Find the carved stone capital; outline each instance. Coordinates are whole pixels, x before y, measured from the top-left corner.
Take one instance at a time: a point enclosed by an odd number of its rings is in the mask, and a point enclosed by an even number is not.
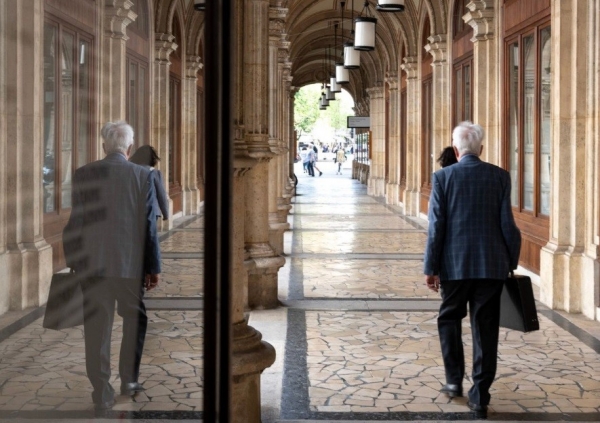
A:
[[[135,21],[137,14],[130,9],[133,4],[132,0],[113,0],[107,2],[105,6],[105,31],[109,37],[125,40],[129,40],[126,34],[126,29],[129,24]]]
[[[155,61],[162,64],[170,65],[169,56],[178,48],[178,44],[174,43],[175,38],[173,35],[164,33],[155,33]]]
[[[398,76],[398,72],[396,71],[387,71],[385,77],[385,81],[388,85],[390,90],[397,90],[398,88],[399,79]]]
[[[197,72],[204,67],[200,56],[191,55],[187,55],[186,60],[186,77],[194,79],[197,78]]]
[[[404,64],[401,65],[402,69],[407,73],[407,79],[416,79],[418,76],[418,62],[417,57],[411,56],[407,56],[409,57],[404,57],[403,62],[404,60]]]
[[[288,8],[274,7],[269,7],[269,36],[271,37],[280,38],[285,31],[285,23],[287,16],[288,12]]]
[[[425,45],[425,50],[429,52],[433,57],[433,65],[445,63],[447,59],[447,49],[446,34],[438,34],[428,37],[429,44]]]
[[[494,19],[495,13],[493,5],[493,0],[472,0],[467,5],[469,12],[463,16],[463,20],[472,27],[474,31],[474,35],[471,39],[472,42],[483,41],[489,40],[494,38]]]

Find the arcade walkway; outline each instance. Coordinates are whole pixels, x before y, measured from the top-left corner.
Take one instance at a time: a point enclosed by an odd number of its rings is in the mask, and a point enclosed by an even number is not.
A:
[[[280,270],[280,298],[283,306],[276,310],[250,312],[250,324],[262,332],[264,339],[277,347],[277,362],[262,374],[264,422],[442,420],[472,420],[464,398],[452,401],[437,392],[444,381],[435,321],[440,298],[425,288],[422,275],[422,254],[426,237],[425,222],[406,218],[396,209],[366,195],[366,186],[350,179],[350,168],[336,176],[333,163],[319,163],[324,176],[309,177],[296,165],[299,182],[290,221],[293,230],[286,234],[286,266]],[[202,220],[194,218],[179,222],[178,227],[162,237],[164,272],[160,287],[149,293],[147,303],[151,320],[140,379],[148,391],[133,398],[119,396],[114,410],[105,416],[111,421],[137,421],[201,420],[202,392],[202,287],[197,279],[202,270]],[[501,329],[498,377],[492,391],[490,420],[581,421],[600,421],[600,324],[540,308],[541,331],[526,334]],[[39,310],[0,317],[0,416],[9,421],[88,421],[93,416],[89,383],[85,375],[82,328],[78,327],[58,332],[42,329]],[[114,331],[113,374],[116,368],[121,320],[116,319]],[[465,348],[470,366],[469,322],[465,321]],[[119,387],[117,376],[113,375],[113,387]]]

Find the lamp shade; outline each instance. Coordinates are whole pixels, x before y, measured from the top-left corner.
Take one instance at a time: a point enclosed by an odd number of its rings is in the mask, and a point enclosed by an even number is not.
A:
[[[355,69],[359,68],[360,64],[360,51],[354,49],[354,42],[348,42],[344,44],[344,68],[349,69]]]
[[[206,8],[206,0],[194,0],[194,9],[200,11],[204,11]]]
[[[319,110],[325,110],[326,108],[325,104],[324,103],[324,99],[325,98],[321,97],[319,99]]]
[[[325,96],[326,100],[335,100],[335,93],[331,91],[330,87],[328,86],[327,85],[326,92]]]
[[[336,82],[339,84],[344,84],[349,83],[349,73],[348,69],[344,68],[344,64],[342,63],[336,63]]]
[[[400,12],[404,11],[405,7],[405,0],[379,0],[376,9],[382,12]]]
[[[326,97],[326,93],[322,93],[321,97],[321,101],[324,107],[328,107],[329,105],[329,101]]]
[[[338,82],[337,83],[336,77],[331,77],[330,80],[330,89],[332,93],[337,93],[341,92],[341,87]]]
[[[377,19],[372,17],[359,17],[355,19],[355,34],[354,49],[362,51],[369,51],[374,50],[375,46],[375,30]]]

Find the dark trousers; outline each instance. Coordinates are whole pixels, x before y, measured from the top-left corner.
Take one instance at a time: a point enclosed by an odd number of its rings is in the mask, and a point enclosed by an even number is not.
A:
[[[308,172],[310,176],[314,176],[314,171],[313,164],[312,162],[308,162],[307,168],[308,170]]]
[[[109,382],[111,374],[110,356],[112,328],[116,301],[118,314],[123,318],[123,338],[121,344],[119,363],[119,372],[122,383],[137,382],[147,326],[147,317],[143,298],[144,290],[142,281],[136,281],[131,279],[105,278],[92,278],[81,283],[84,300],[84,331],[87,375],[94,389],[92,396],[94,403],[108,402],[114,395],[114,391]]]
[[[469,392],[469,399],[473,404],[488,405],[490,400],[489,389],[496,374],[499,328],[500,299],[504,281],[488,279],[441,281],[442,302],[438,318],[438,328],[446,376],[446,383],[451,384],[462,385],[465,369],[461,325],[462,319],[467,315],[467,303],[469,307],[473,344],[473,367],[472,371],[473,385]]]

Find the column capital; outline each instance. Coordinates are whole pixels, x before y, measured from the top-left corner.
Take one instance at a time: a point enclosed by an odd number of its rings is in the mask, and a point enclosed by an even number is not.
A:
[[[386,72],[385,78],[385,82],[389,85],[389,89],[392,90],[397,90],[398,88],[398,84],[399,80],[398,73],[395,69],[394,71],[390,71]]]
[[[369,96],[369,99],[372,100],[383,97],[383,86],[376,86],[368,88],[366,90]]]
[[[425,50],[429,52],[433,57],[433,66],[437,65],[447,62],[447,48],[446,35],[444,34],[431,35],[428,39],[429,44],[425,45]]]
[[[288,12],[288,8],[269,6],[269,38],[280,38],[285,31],[285,24]]]
[[[198,71],[203,68],[202,60],[200,56],[190,55],[186,55],[186,77],[192,79],[196,79]]]
[[[416,79],[418,75],[418,62],[417,57],[412,56],[408,56],[403,59],[404,63],[401,67],[407,74],[407,79]]]
[[[132,0],[108,0],[105,6],[105,31],[109,37],[118,39],[127,40],[126,29],[129,24],[135,21],[137,14],[130,9],[133,4]]]
[[[494,21],[495,13],[493,5],[493,0],[472,0],[467,5],[469,12],[463,16],[463,20],[472,27],[474,31],[474,36],[470,39],[473,42],[489,40],[494,38]]]
[[[164,33],[155,33],[155,61],[162,64],[170,65],[169,56],[178,48],[178,44],[174,43],[175,38],[173,35]]]

